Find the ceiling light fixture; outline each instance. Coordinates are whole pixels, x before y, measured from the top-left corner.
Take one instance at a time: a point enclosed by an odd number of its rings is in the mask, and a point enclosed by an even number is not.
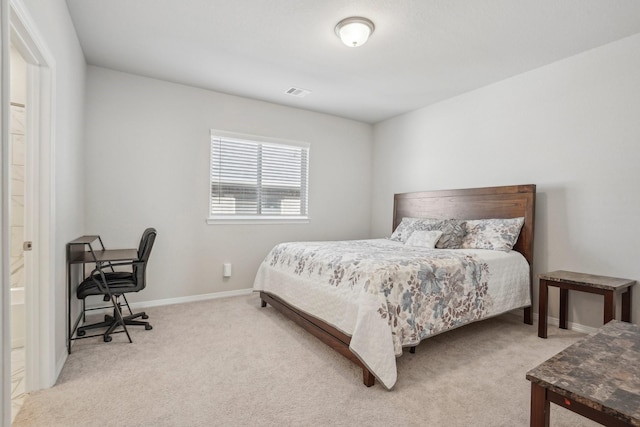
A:
[[[375,27],[372,21],[366,18],[360,17],[349,17],[342,20],[336,25],[335,30],[336,35],[341,39],[344,44],[350,47],[357,47],[363,45],[374,31]]]

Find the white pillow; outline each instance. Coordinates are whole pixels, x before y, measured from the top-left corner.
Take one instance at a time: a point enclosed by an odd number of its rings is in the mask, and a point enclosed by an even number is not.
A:
[[[443,232],[439,230],[433,230],[429,231],[415,231],[411,233],[405,244],[405,245],[431,248],[435,248],[436,244],[440,238],[442,236]]]

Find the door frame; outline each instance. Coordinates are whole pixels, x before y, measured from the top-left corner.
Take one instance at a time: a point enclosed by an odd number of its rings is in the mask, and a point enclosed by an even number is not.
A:
[[[27,94],[25,151],[27,158],[25,181],[25,238],[33,242],[33,251],[25,254],[25,281],[30,284],[25,288],[25,390],[29,391],[51,387],[55,382],[58,373],[55,354],[55,233],[55,172],[54,168],[55,150],[55,61],[22,0],[2,0],[1,18],[3,31],[1,35],[2,59],[2,123],[8,123],[10,99],[9,94],[9,40],[15,46],[27,63]],[[2,273],[2,308],[3,316],[2,339],[2,420],[6,425],[10,424],[11,411],[10,386],[11,382],[10,357],[11,350],[9,316],[10,306],[9,294],[10,280],[10,237],[8,216],[10,200],[10,177],[8,173],[8,158],[10,139],[8,126],[2,126]]]

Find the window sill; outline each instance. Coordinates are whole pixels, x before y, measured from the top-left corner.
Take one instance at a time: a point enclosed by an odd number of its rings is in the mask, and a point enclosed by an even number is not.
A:
[[[305,224],[310,222],[310,218],[306,217],[285,218],[281,217],[246,217],[238,216],[236,217],[210,217],[206,219],[207,224],[212,225],[246,224]]]

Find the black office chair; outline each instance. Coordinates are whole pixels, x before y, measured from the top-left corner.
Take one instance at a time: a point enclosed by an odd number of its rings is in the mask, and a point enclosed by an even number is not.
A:
[[[147,319],[148,317],[145,312],[133,313],[126,299],[125,293],[138,292],[146,287],[146,269],[148,261],[157,233],[154,228],[148,228],[143,233],[138,250],[138,259],[129,262],[119,263],[108,263],[104,265],[97,265],[89,277],[84,280],[78,287],[76,293],[78,298],[83,300],[83,310],[85,306],[84,302],[87,297],[93,295],[103,295],[105,301],[111,301],[113,305],[113,315],[105,315],[104,322],[81,326],[76,330],[79,337],[86,335],[86,330],[106,327],[107,329],[103,335],[104,341],[109,343],[112,339],[111,335],[118,326],[123,326],[123,331],[132,343],[126,325],[136,325],[145,326],[146,331],[153,328],[148,322],[135,320],[139,318]],[[122,305],[119,298],[123,298],[130,314],[125,317],[122,313]],[[132,267],[131,271],[115,271],[114,267],[128,266]],[[103,271],[108,268],[112,271]]]

